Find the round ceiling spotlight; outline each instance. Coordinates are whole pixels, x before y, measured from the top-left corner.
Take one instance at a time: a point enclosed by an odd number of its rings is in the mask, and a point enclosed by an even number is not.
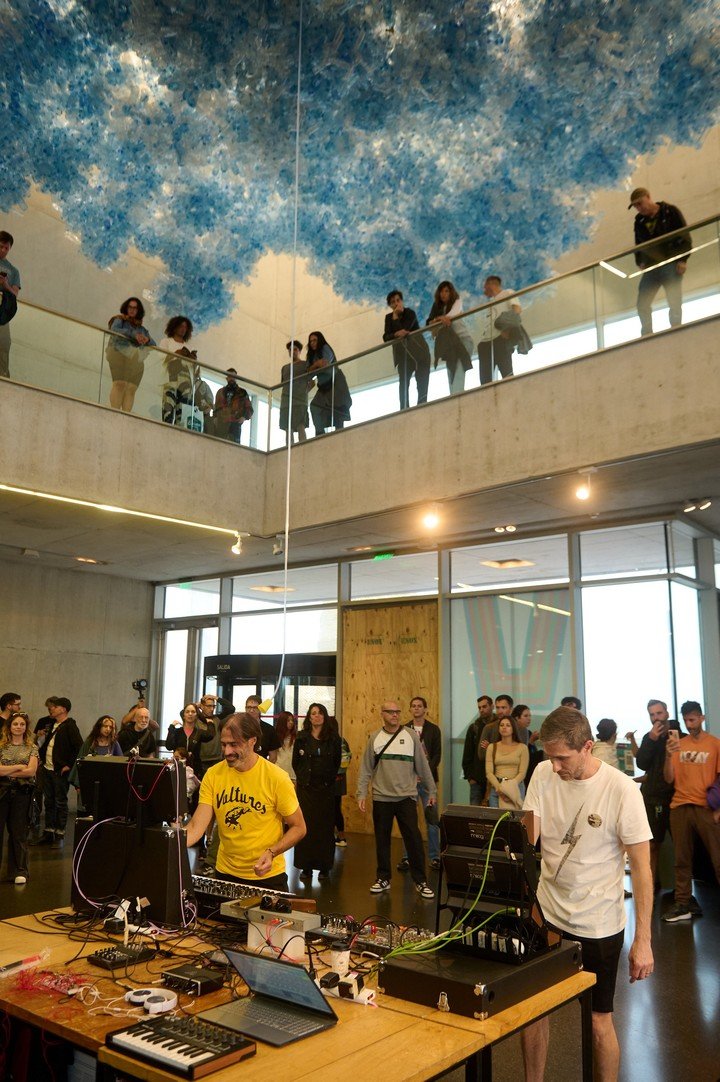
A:
[[[440,525],[441,519],[438,505],[435,504],[430,506],[424,514],[421,521],[425,529],[430,530],[434,530]]]
[[[581,501],[586,501],[590,499],[592,494],[591,483],[591,475],[597,471],[593,466],[578,472],[582,480],[575,491],[575,497]]]

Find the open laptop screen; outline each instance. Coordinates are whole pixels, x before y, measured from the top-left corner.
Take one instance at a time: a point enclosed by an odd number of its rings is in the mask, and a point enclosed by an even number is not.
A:
[[[261,956],[225,950],[227,957],[254,994],[265,995],[289,1003],[323,1013],[329,1017],[335,1017],[335,1013],[313,980],[302,966]]]

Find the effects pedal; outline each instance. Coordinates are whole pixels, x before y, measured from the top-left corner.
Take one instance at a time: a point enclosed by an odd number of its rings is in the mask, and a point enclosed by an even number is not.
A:
[[[87,961],[92,965],[112,971],[125,968],[143,962],[148,961],[156,957],[156,951],[154,947],[140,946],[136,947],[119,945],[115,945],[110,947],[99,950],[88,956]]]

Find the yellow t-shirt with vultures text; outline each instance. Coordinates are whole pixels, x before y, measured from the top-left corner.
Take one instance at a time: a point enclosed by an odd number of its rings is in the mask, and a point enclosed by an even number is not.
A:
[[[246,879],[259,880],[253,866],[265,850],[279,842],[284,834],[283,818],[295,812],[299,805],[295,789],[288,775],[281,768],[260,757],[250,770],[241,772],[230,766],[224,761],[210,768],[202,778],[198,803],[212,806],[220,838],[220,845],[216,866],[218,871]],[[284,854],[279,854],[274,860],[267,877],[282,874],[285,870]]]

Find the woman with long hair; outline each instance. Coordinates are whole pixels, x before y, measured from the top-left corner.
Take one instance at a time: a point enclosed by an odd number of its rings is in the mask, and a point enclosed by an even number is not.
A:
[[[323,704],[312,703],[294,745],[292,765],[296,775],[298,799],[307,827],[307,834],[294,848],[294,865],[301,869],[300,879],[311,880],[313,869],[319,869],[319,879],[328,879],[334,860],[335,843],[334,834],[334,805],[335,783],[341,760],[341,744],[337,729],[330,720],[327,709]]]
[[[435,368],[441,359],[446,364],[450,394],[453,395],[464,391],[465,372],[472,369],[472,359],[473,343],[468,329],[462,320],[455,320],[463,311],[461,299],[452,282],[445,280],[440,282],[435,292],[433,305],[426,322],[430,327],[435,340],[434,351],[434,360]]]
[[[144,374],[144,355],[148,346],[154,346],[155,342],[143,323],[145,312],[144,307],[138,297],[128,297],[120,307],[119,313],[108,321],[109,332],[106,350],[106,356],[111,371],[112,381],[109,400],[112,407],[127,412],[132,412],[136,392]]]
[[[529,766],[529,757],[528,748],[520,739],[517,723],[513,717],[499,719],[497,736],[489,746],[486,753],[486,775],[491,788],[488,806],[520,810],[525,793],[524,780]]]
[[[280,742],[280,747],[277,752],[276,764],[288,774],[292,781],[296,782],[296,776],[292,763],[294,747],[297,735],[297,726],[295,717],[290,711],[282,711],[275,716],[274,723],[275,731]]]
[[[117,725],[115,720],[111,715],[103,714],[96,721],[89,735],[82,744],[69,776],[70,784],[77,788],[79,784],[77,762],[85,758],[106,755],[123,756],[123,751],[117,739]]]
[[[350,421],[350,408],[352,400],[345,375],[342,369],[337,366],[336,355],[322,333],[317,330],[309,334],[306,357],[309,374],[316,374],[317,391],[310,405],[310,409],[316,436],[324,434],[327,428],[333,427],[337,430],[342,429],[346,421]]]
[[[204,773],[203,765],[200,755],[200,744],[211,741],[216,735],[215,723],[211,720],[204,717],[200,708],[194,703],[186,703],[181,712],[181,720],[172,723],[168,730],[165,742],[167,749],[174,752],[180,746],[187,750],[187,761],[200,780]]]
[[[28,848],[29,814],[38,762],[38,748],[30,731],[28,714],[16,711],[0,732],[0,863],[2,859],[2,847],[6,828],[8,835],[8,876],[17,885],[24,885],[28,879]]]

